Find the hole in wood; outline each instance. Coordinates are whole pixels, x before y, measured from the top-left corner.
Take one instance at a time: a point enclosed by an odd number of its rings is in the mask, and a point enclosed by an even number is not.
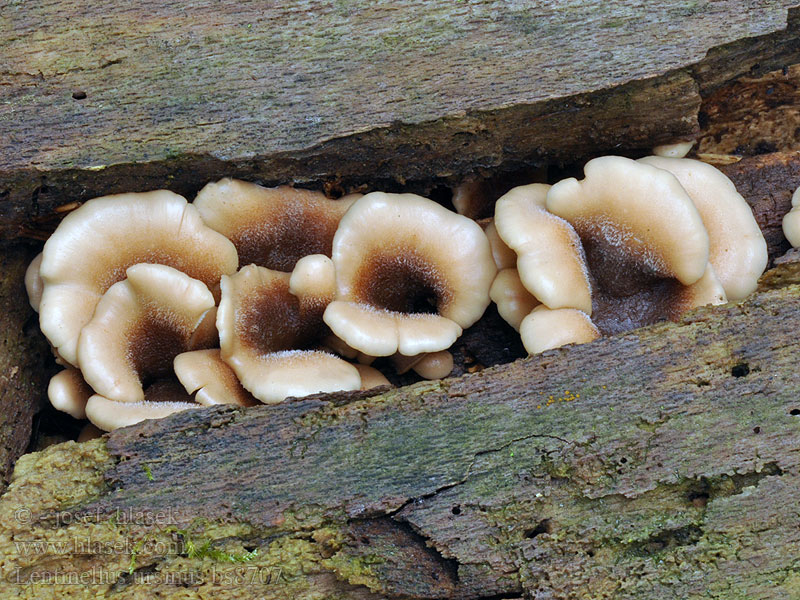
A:
[[[747,376],[750,372],[749,364],[745,363],[739,363],[731,368],[731,375],[736,378],[743,377]]]
[[[87,95],[85,91],[81,90],[74,90],[72,94],[72,98],[76,100],[82,100],[87,98]]]
[[[461,510],[460,505],[455,505],[457,506],[452,507],[451,512],[453,515],[457,515],[461,514]]]
[[[792,416],[796,416],[800,415],[800,409],[796,408],[789,410],[789,414]]]
[[[552,525],[550,519],[543,519],[535,528],[528,530],[524,533],[524,537],[530,539],[534,538],[541,534],[548,534],[552,532]]]

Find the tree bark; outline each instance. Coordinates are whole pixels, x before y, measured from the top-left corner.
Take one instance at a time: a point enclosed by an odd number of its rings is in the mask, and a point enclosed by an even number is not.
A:
[[[226,175],[273,184],[294,182],[317,187],[428,190],[438,182],[456,180],[481,169],[510,170],[526,165],[578,162],[597,153],[642,151],[657,143],[696,136],[701,98],[744,73],[757,75],[800,61],[796,11],[787,11],[791,0],[699,2],[679,0],[643,4],[577,0],[516,6],[503,2],[394,2],[386,6],[363,2],[278,5],[195,3],[186,6],[150,1],[130,7],[74,0],[63,2],[5,4],[0,29],[0,196],[0,236],[45,236],[57,220],[56,207],[104,194],[165,187],[190,196],[206,182]]]

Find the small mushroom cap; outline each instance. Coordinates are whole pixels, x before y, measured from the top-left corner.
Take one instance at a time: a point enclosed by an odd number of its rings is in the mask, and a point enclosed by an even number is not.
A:
[[[199,404],[207,406],[222,404],[232,404],[242,406],[252,406],[260,404],[242,385],[229,365],[222,360],[219,348],[187,352],[176,356],[174,360],[174,371],[187,393],[194,395],[195,401]]]
[[[328,353],[308,350],[328,334],[321,319],[326,303],[315,296],[295,296],[290,291],[290,275],[250,264],[234,275],[222,277],[222,298],[217,315],[217,327],[219,331],[222,359],[232,367],[244,387],[263,403],[277,403],[289,396],[300,397],[315,393],[359,389],[361,384],[357,369],[347,362]]]
[[[592,322],[589,316],[577,309],[550,309],[542,304],[524,318],[520,326],[520,332],[523,344],[529,354],[534,354],[569,344],[578,344],[587,343],[599,338],[601,334]]]
[[[429,380],[440,379],[447,377],[452,372],[454,364],[453,355],[447,351],[440,351],[438,352],[425,354],[412,367],[415,372],[422,377]]]
[[[25,274],[24,281],[30,304],[34,311],[38,312],[43,289],[43,282],[39,273],[40,266],[42,261],[42,253],[39,253],[32,261],[28,267]]]
[[[606,156],[591,160],[584,167],[585,179],[579,182],[573,178],[563,180],[552,186],[547,195],[547,209],[571,223],[583,242],[585,251],[589,254],[592,245],[600,253],[622,253],[639,261],[655,274],[665,278],[675,278],[686,286],[694,283],[703,276],[708,262],[709,244],[708,236],[699,213],[679,182],[671,173],[630,159],[614,156]],[[527,287],[527,282],[520,267],[520,274]],[[498,231],[503,235],[499,222]]]
[[[91,320],[82,331],[78,347],[78,360],[85,379],[98,394],[119,402],[140,402],[144,399],[143,379],[163,377],[171,374],[173,358],[179,353],[214,342],[192,337],[214,304],[213,295],[202,282],[166,265],[140,264],[127,268],[127,279],[112,285],[101,299]]]
[[[592,310],[591,291],[583,250],[579,236],[568,222],[544,209],[550,186],[543,184],[532,184],[514,188],[497,201],[495,215],[495,225],[500,236],[518,256],[516,264],[522,284],[538,300],[551,308],[576,307],[590,315]]]
[[[540,303],[523,285],[516,268],[508,268],[498,272],[490,290],[490,298],[496,303],[500,316],[516,330],[519,331],[522,320]]]
[[[352,347],[372,356],[387,356],[396,352],[417,354],[445,349],[446,339],[440,336],[445,329],[460,336],[460,329],[471,325],[480,318],[490,301],[488,291],[496,271],[488,240],[478,224],[427,199],[411,194],[389,194],[374,192],[357,200],[342,220],[334,238],[332,255],[337,277],[337,301],[331,304],[325,314],[325,321],[337,335]],[[437,341],[425,341],[424,329],[433,326]],[[355,315],[363,313],[363,324]]]
[[[756,289],[758,279],[766,267],[768,258],[766,242],[749,206],[729,178],[713,166],[696,160],[653,156],[640,159],[640,162],[668,171],[675,176],[689,195],[700,214],[709,236],[709,260],[730,301],[741,300]]]
[[[171,266],[206,284],[212,292],[216,292],[220,276],[235,271],[238,260],[234,245],[223,236],[204,225],[196,209],[181,196],[162,190],[151,192],[114,195],[91,200],[66,216],[44,247],[40,274],[44,284],[40,309],[40,325],[44,334],[70,364],[77,365],[77,344],[80,331],[89,321],[102,295],[115,283],[125,278],[126,268],[138,263],[157,263]]]
[[[792,200],[792,209],[784,216],[782,224],[783,231],[786,238],[793,247],[800,247],[800,207],[800,187],[793,193]]]
[[[178,401],[152,401],[130,402],[117,402],[99,395],[94,395],[89,398],[86,408],[86,414],[91,423],[104,431],[112,431],[119,428],[130,426],[145,420],[162,418],[184,410],[202,408],[200,404]]]
[[[367,390],[383,386],[391,386],[391,384],[387,378],[378,370],[368,365],[356,364],[353,365],[359,373],[361,380],[361,390]]]
[[[689,152],[695,144],[695,140],[690,140],[655,146],[652,151],[653,155],[661,157],[674,158],[684,158]]]
[[[66,413],[77,419],[86,419],[86,405],[89,398],[95,393],[85,381],[80,371],[74,368],[67,368],[52,377],[49,383],[47,393],[51,404],[58,410]]]
[[[297,261],[289,280],[289,289],[292,294],[299,297],[314,297],[319,298],[327,304],[333,300],[336,292],[336,279],[335,270],[332,260],[325,255],[317,254],[304,257]]]
[[[300,257],[316,254],[330,256],[332,241],[341,218],[359,195],[350,195],[338,200],[327,199],[323,193],[284,186],[269,188],[234,179],[227,178],[207,185],[197,194],[194,204],[209,227],[221,233],[231,240],[238,250],[240,267],[252,264],[291,273]]]

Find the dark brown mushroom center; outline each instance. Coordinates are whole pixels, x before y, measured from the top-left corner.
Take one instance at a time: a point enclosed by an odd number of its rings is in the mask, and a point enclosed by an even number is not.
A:
[[[328,214],[321,210],[314,210],[301,207],[280,215],[279,219],[268,221],[243,229],[231,238],[237,249],[240,267],[253,264],[284,272],[291,272],[299,259],[312,254],[322,254],[331,257],[332,242],[340,217]]]
[[[592,288],[592,321],[604,335],[616,334],[663,320],[676,318],[686,310],[689,300],[686,287],[657,266],[661,259],[654,253],[647,257],[639,256],[622,241],[628,236],[608,226],[580,224],[575,227],[582,241]]]
[[[438,313],[450,302],[452,294],[438,267],[434,262],[411,249],[406,249],[374,254],[362,264],[355,278],[354,293],[356,300],[386,310],[408,313]]]
[[[173,361],[175,356],[188,350],[188,341],[192,332],[187,330],[173,315],[160,311],[151,311],[147,316],[139,320],[135,326],[128,333],[127,357],[145,388],[157,380],[168,377],[173,376]]]
[[[287,281],[275,279],[270,285],[242,299],[236,322],[236,330],[242,344],[263,354],[288,350],[298,350],[309,349],[330,332],[321,318],[326,307],[326,302],[298,298],[290,293]]]

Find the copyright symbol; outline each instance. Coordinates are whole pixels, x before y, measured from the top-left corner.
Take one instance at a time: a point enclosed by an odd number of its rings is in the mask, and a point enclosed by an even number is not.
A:
[[[27,508],[18,508],[14,513],[14,517],[17,523],[22,525],[26,525],[31,523],[31,519],[32,515],[31,510]]]

